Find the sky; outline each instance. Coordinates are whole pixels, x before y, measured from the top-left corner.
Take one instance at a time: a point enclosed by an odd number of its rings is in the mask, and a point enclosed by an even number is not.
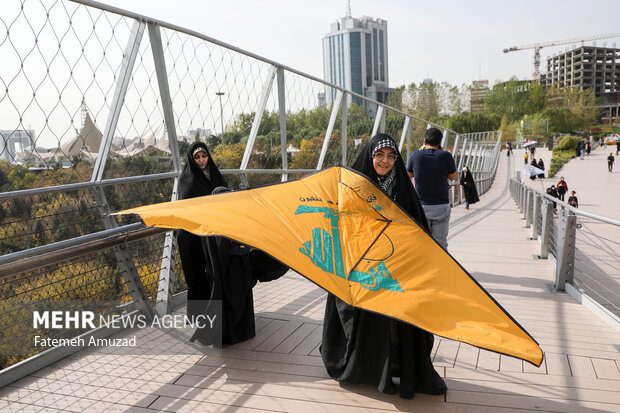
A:
[[[351,13],[353,17],[368,16],[388,20],[389,87],[421,82],[427,78],[456,85],[469,84],[474,80],[486,79],[492,84],[515,76],[519,79],[530,79],[533,71],[533,49],[504,53],[503,48],[620,32],[620,0],[537,0],[504,1],[400,0],[351,0]],[[295,0],[165,0],[102,0],[107,4],[190,29],[270,59],[303,72],[322,78],[322,37],[331,30],[329,25],[345,15],[347,0],[317,0],[304,2]],[[541,49],[541,72],[546,72],[546,58],[573,46],[569,44]],[[605,41],[610,48],[614,42],[620,48],[620,37],[596,41],[600,47]]]

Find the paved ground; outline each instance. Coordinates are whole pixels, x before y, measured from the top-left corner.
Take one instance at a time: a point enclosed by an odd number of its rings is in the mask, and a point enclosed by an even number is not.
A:
[[[567,295],[553,291],[554,269],[549,261],[534,258],[540,252],[509,194],[508,177],[518,167],[503,156],[493,188],[468,210],[462,205],[454,208],[449,243],[450,252],[540,344],[546,359],[540,369],[515,359],[449,340],[437,338],[433,356],[436,369],[446,380],[449,390],[445,396],[417,395],[412,401],[381,394],[369,386],[340,385],[327,377],[318,354],[324,299],[324,292],[296,274],[257,287],[255,291],[257,335],[253,340],[219,351],[210,349],[206,354],[186,343],[186,337],[160,332],[139,332],[143,354],[125,354],[122,349],[80,352],[0,390],[0,411],[137,411],[196,411],[215,412],[242,411],[333,412],[384,411],[448,412],[515,412],[532,411],[581,412],[620,412],[620,335]],[[579,185],[578,180],[568,172],[574,161],[564,171],[569,184]],[[587,188],[577,190],[587,204]]]

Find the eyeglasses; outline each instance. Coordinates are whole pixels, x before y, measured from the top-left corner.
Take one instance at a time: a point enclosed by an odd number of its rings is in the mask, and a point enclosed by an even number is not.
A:
[[[386,160],[390,162],[394,162],[396,158],[396,155],[391,153],[390,154],[378,153],[380,152],[373,154],[373,158],[379,160],[379,161]]]

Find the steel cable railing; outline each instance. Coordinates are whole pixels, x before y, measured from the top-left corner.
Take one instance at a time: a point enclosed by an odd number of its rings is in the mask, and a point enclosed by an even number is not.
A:
[[[571,285],[593,300],[613,318],[620,319],[620,267],[618,263],[618,252],[620,243],[615,235],[619,234],[620,222],[611,218],[600,216],[576,209],[561,201],[512,179],[510,189],[511,195],[526,218],[527,225],[534,227],[540,224],[540,230],[535,237],[541,244],[541,257],[550,259],[556,267],[555,286],[557,290],[565,290],[565,284]],[[538,208],[532,206],[535,198],[542,199],[542,207]]]

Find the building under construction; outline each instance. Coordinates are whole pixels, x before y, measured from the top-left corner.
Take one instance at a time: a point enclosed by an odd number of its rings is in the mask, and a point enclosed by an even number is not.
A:
[[[592,89],[599,101],[599,105],[604,111],[603,119],[605,123],[616,123],[620,121],[620,49],[616,48],[589,46],[582,46],[547,59],[547,72],[540,82],[548,88],[555,85],[562,87],[566,86],[577,87],[581,90]]]

